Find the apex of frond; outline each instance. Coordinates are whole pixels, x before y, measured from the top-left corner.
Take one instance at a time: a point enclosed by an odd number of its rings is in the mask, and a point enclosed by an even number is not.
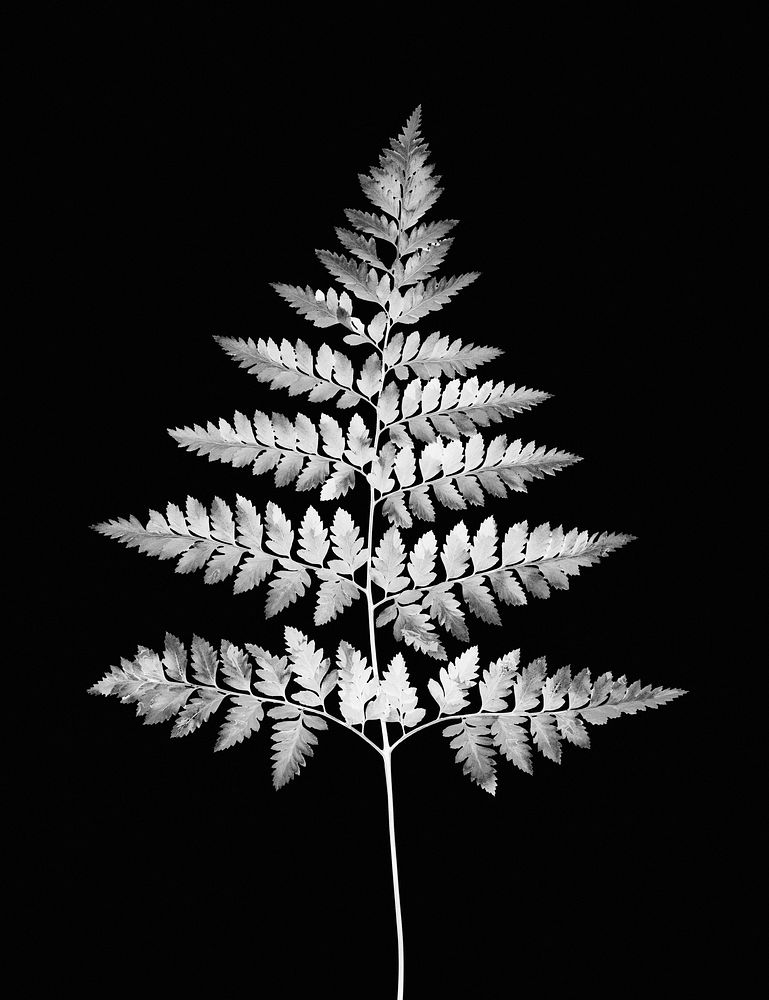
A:
[[[421,125],[421,121],[422,105],[418,104],[407,120],[404,131],[412,137],[415,137]]]

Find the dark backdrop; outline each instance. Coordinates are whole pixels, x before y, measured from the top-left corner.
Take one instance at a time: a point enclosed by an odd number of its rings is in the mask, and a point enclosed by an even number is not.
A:
[[[318,496],[276,491],[270,479],[182,453],[164,430],[260,407],[292,414],[316,408],[264,387],[225,357],[211,335],[289,338],[338,346],[341,328],[317,331],[279,300],[267,283],[330,284],[312,250],[333,248],[345,207],[366,207],[356,182],[418,102],[445,191],[433,216],[461,219],[444,273],[483,272],[475,284],[418,326],[505,349],[487,376],[549,390],[554,398],[501,429],[582,455],[583,463],[466,519],[473,526],[484,516],[634,533],[639,539],[546,601],[504,611],[504,627],[473,626],[483,662],[519,646],[525,656],[690,690],[670,707],[593,729],[591,751],[567,747],[560,767],[538,757],[533,779],[502,763],[497,797],[486,796],[463,775],[437,728],[408,742],[393,760],[410,997],[474,995],[493,987],[587,985],[616,996],[617,975],[643,986],[664,968],[667,984],[699,967],[725,872],[713,868],[706,799],[715,763],[694,735],[717,722],[703,683],[711,598],[697,552],[707,522],[700,503],[701,398],[709,323],[701,269],[717,177],[710,154],[729,107],[712,99],[697,46],[652,30],[641,45],[632,26],[585,24],[596,54],[576,45],[554,52],[544,30],[529,42],[497,24],[465,37],[410,30],[407,43],[354,44],[342,23],[321,35],[310,24],[241,26],[224,18],[195,24],[101,16],[103,20],[46,25],[51,56],[29,82],[42,96],[36,163],[44,232],[34,307],[42,309],[40,348],[53,357],[45,451],[65,529],[52,539],[50,624],[65,653],[49,670],[63,709],[49,723],[55,739],[40,819],[59,878],[40,897],[84,984],[98,991],[123,974],[172,989],[210,979],[234,991],[280,974],[290,997],[323,982],[338,997],[391,997],[395,958],[383,774],[378,760],[343,730],[322,734],[316,757],[279,795],[271,791],[267,734],[225,753],[213,754],[214,725],[186,740],[169,740],[170,725],[141,728],[131,708],[84,693],[110,665],[142,644],[159,648],[165,631],[279,648],[284,623],[310,627],[310,599],[265,622],[262,591],[238,597],[96,536],[88,525],[195,497],[271,497],[295,515]],[[364,643],[360,604],[316,636],[330,653],[341,636]],[[413,652],[406,658],[422,686],[431,662]],[[366,497],[359,491],[343,501],[362,521]],[[394,650],[388,629],[381,640],[383,660]]]

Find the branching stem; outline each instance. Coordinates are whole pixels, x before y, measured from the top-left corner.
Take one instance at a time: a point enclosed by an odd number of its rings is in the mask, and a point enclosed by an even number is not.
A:
[[[391,761],[391,748],[386,720],[381,718],[382,746],[381,752],[384,763],[388,811],[388,824],[396,924],[398,956],[398,977],[397,1000],[403,1000],[404,980],[404,946],[394,819],[394,804]],[[377,681],[381,681],[377,657],[371,572],[373,552],[373,537],[374,517],[377,501],[373,484],[370,484],[367,539],[366,590],[370,652],[374,676]],[[376,455],[382,427],[380,412],[380,400],[388,369],[384,356],[392,326],[388,307],[385,333],[382,344],[382,364],[380,386],[377,396],[376,421],[373,443],[373,450]],[[400,216],[397,224],[400,232]]]
[[[215,691],[224,696],[246,698],[264,703],[281,705],[296,709],[302,712],[320,716],[349,730],[373,748],[378,754],[382,755],[381,749],[361,731],[356,729],[345,721],[329,713],[323,709],[304,705],[291,701],[287,697],[281,698],[253,694],[249,691],[240,691],[224,688],[217,684],[211,685],[185,680],[184,685],[196,690],[207,691]]]
[[[512,710],[504,712],[491,712],[480,710],[461,713],[452,713],[448,715],[439,714],[437,718],[429,722],[424,723],[410,730],[399,738],[390,748],[391,752],[409,737],[425,730],[440,723],[452,723],[457,720],[467,718],[484,718],[489,719],[509,717],[528,718],[543,714],[552,715],[564,714],[578,710],[569,707],[558,710],[552,709],[545,710],[541,709],[534,711]]]

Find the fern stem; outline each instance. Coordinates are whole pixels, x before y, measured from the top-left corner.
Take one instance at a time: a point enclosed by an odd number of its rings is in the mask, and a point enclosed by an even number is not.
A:
[[[391,750],[386,720],[381,719],[382,745],[381,753],[384,762],[388,809],[388,824],[398,952],[398,983],[397,1000],[403,1000],[404,976],[404,948],[397,857],[394,822],[394,807],[391,762]],[[369,495],[369,511],[367,533],[366,592],[370,653],[374,676],[379,682],[380,678],[377,656],[371,572],[371,563],[373,555],[373,539],[374,517],[377,502],[374,487],[372,483]],[[376,454],[382,428],[379,401],[387,372],[387,367],[383,356],[380,390],[377,396],[375,432],[373,442],[373,449]],[[387,326],[383,342],[383,355],[392,326],[388,309]]]
[[[380,721],[382,736],[382,755],[384,763],[388,809],[388,823],[398,951],[398,977],[397,1000],[404,1000],[404,945],[394,819],[394,803],[391,758],[392,751],[386,721],[383,717]],[[373,553],[373,539],[374,517],[377,504],[374,485],[370,484],[368,525],[367,538],[366,589],[370,651],[374,677],[380,680],[377,658],[374,612],[375,605],[372,592],[371,568]],[[388,302],[386,309],[386,326],[380,352],[382,363],[381,376],[377,395],[375,431],[373,441],[373,453],[377,454],[379,441],[383,426],[381,415],[381,400],[388,371],[385,355],[393,323]],[[402,204],[405,193],[405,179],[408,175],[408,158],[403,171],[397,221],[398,237],[396,244],[396,257],[390,272],[394,279],[396,266],[401,256],[399,247],[402,228]]]
[[[403,1000],[404,992],[404,944],[398,870],[397,853],[394,819],[394,806],[391,755],[391,751],[383,753],[388,805],[388,821],[394,901],[395,905],[398,954],[398,981],[397,1000]]]
[[[421,592],[426,593],[448,584],[454,585],[475,578],[488,576],[497,571],[516,567],[514,566],[535,565],[537,561],[533,560],[528,563],[524,562],[519,562],[515,564],[504,564],[463,576],[450,578],[435,583],[428,586],[416,586],[408,588],[410,592]],[[389,595],[381,599],[374,604],[374,609],[388,602],[396,600],[397,595]]]
[[[305,713],[320,716],[349,730],[362,739],[375,750],[378,754],[382,755],[381,749],[361,731],[356,729],[345,721],[331,714],[323,708],[309,707],[290,700],[286,697],[282,698],[258,695],[245,691],[236,691],[225,688],[218,684],[213,685],[198,683],[186,679],[180,683],[197,691],[215,691],[223,696],[233,698],[248,699],[266,704],[284,705],[291,708],[295,708]]]
[[[398,985],[397,1000],[403,1000],[404,966],[404,951],[402,921],[394,821],[394,807],[391,762],[391,750],[386,720],[380,720],[383,746],[380,752],[383,758],[385,773],[388,810],[388,824],[395,912],[398,953]],[[380,677],[378,667],[374,618],[374,605],[371,586],[371,562],[373,547],[373,522],[375,506],[374,489],[371,485],[370,494],[368,529],[368,554],[366,566],[366,591],[370,652],[374,675],[379,681]],[[380,426],[377,411],[377,425],[374,443],[376,449]]]
[[[273,698],[258,698],[264,702],[273,702],[277,704],[284,704],[293,708],[299,708],[304,712],[309,714],[318,715],[347,729],[356,735],[361,738],[379,754],[382,755],[381,749],[361,731],[359,731],[343,720],[331,714],[327,711],[298,704],[287,699],[282,700]],[[238,696],[233,692],[225,692],[231,696]]]

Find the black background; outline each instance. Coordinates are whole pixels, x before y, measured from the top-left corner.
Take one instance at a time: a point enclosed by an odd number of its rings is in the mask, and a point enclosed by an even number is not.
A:
[[[460,219],[444,273],[483,272],[475,284],[418,326],[506,350],[486,376],[549,390],[554,398],[502,430],[583,455],[583,463],[466,519],[472,527],[484,516],[634,533],[639,540],[574,581],[570,592],[505,613],[503,629],[475,625],[483,663],[509,650],[690,691],[669,707],[593,729],[591,751],[567,747],[560,767],[538,757],[533,779],[503,764],[494,799],[469,783],[436,729],[410,740],[393,759],[409,996],[467,996],[498,987],[577,988],[625,996],[624,981],[644,992],[709,969],[723,925],[722,895],[739,874],[719,854],[716,831],[731,803],[721,756],[699,738],[722,725],[711,699],[710,629],[713,602],[698,541],[712,529],[701,496],[708,415],[702,405],[712,327],[703,268],[719,195],[718,147],[734,126],[730,98],[710,85],[713,62],[738,57],[730,37],[671,36],[667,25],[588,21],[555,49],[548,25],[526,32],[494,22],[444,34],[389,17],[353,38],[348,25],[207,18],[192,22],[111,13],[80,22],[50,18],[24,83],[39,99],[31,177],[38,193],[39,268],[27,293],[52,370],[44,410],[52,422],[45,454],[63,530],[47,539],[51,606],[44,619],[64,654],[44,673],[62,707],[47,718],[46,792],[32,802],[57,879],[41,888],[38,915],[47,915],[84,991],[102,995],[116,976],[175,989],[208,981],[233,990],[282,980],[288,997],[322,984],[338,997],[394,996],[395,950],[383,776],[379,760],[342,730],[322,734],[316,757],[279,795],[272,792],[266,733],[226,753],[213,754],[214,724],[184,740],[169,740],[170,726],[140,727],[131,708],[84,693],[110,665],[142,644],[159,648],[165,631],[279,648],[284,623],[311,629],[311,600],[265,622],[262,592],[238,597],[94,535],[88,525],[195,497],[273,499],[295,516],[318,499],[180,451],[164,430],[260,407],[292,414],[317,408],[266,388],[225,358],[211,334],[339,343],[341,328],[317,331],[278,299],[267,282],[330,285],[312,250],[334,246],[344,207],[367,207],[356,183],[417,103],[445,191],[432,217]],[[361,604],[315,636],[331,654],[341,637],[365,643]],[[423,687],[432,662],[411,652],[410,671]],[[364,519],[365,497],[359,490],[342,504]],[[379,655],[387,661],[394,649],[388,629]]]

